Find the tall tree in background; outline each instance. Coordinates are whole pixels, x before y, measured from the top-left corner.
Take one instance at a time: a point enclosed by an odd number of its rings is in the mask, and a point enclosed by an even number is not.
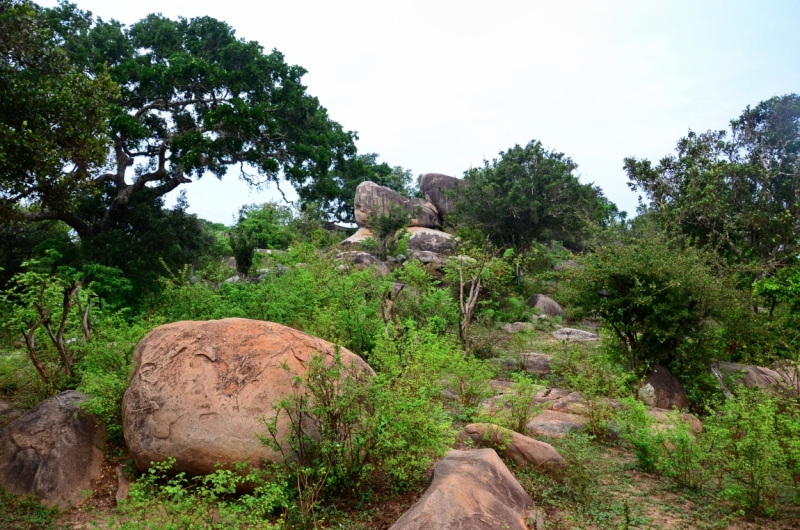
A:
[[[731,122],[731,134],[721,131],[711,131],[700,134],[692,132],[678,142],[675,155],[666,156],[655,167],[649,160],[630,158],[624,161],[632,190],[644,192],[661,221],[669,229],[692,236],[701,244],[710,245],[735,263],[756,266],[758,275],[766,275],[800,253],[800,96],[792,94],[767,100],[753,108],[747,107],[739,118]]]
[[[547,242],[557,240],[572,248],[581,247],[583,239],[595,227],[603,225],[619,214],[617,208],[604,197],[601,190],[591,184],[582,184],[574,173],[578,165],[563,154],[545,149],[539,141],[532,141],[523,147],[517,145],[505,152],[500,152],[500,158],[484,162],[484,167],[471,169],[465,172],[464,184],[455,189],[455,218],[459,224],[480,229],[497,247],[511,247],[524,252],[535,241]]]
[[[12,7],[29,11],[30,24],[23,19],[22,28],[34,27],[48,48],[41,55],[49,62],[52,50],[69,79],[62,83],[68,88],[81,87],[78,97],[48,91],[47,86],[62,79],[50,69],[32,68],[8,51],[3,77],[14,90],[29,90],[33,99],[44,86],[44,100],[53,99],[54,112],[43,114],[37,104],[10,110],[3,104],[3,112],[13,113],[10,123],[16,135],[37,122],[45,135],[49,124],[56,132],[79,126],[83,129],[69,137],[77,148],[60,150],[54,159],[28,166],[16,145],[1,145],[2,181],[0,195],[4,212],[32,221],[58,219],[68,224],[83,239],[111,231],[126,212],[134,196],[142,195],[154,200],[208,172],[221,179],[232,165],[238,169],[240,177],[256,186],[283,177],[300,189],[311,181],[329,179],[347,158],[355,156],[354,133],[343,130],[300,82],[305,70],[286,64],[280,52],[265,53],[259,44],[238,39],[230,26],[209,17],[173,20],[154,14],[126,29],[115,21],[105,22],[67,2],[45,11],[30,4],[15,2]],[[15,81],[26,76],[39,76],[20,89]],[[63,101],[77,102],[60,114],[56,112]],[[41,27],[42,15],[48,19],[52,33]],[[110,161],[102,168],[104,154],[110,151]],[[23,144],[33,150],[35,137]],[[79,115],[66,114],[74,109]]]
[[[55,213],[78,224],[71,216],[75,196],[91,192],[92,178],[103,168],[110,147],[107,122],[110,112],[109,102],[118,97],[118,89],[103,67],[92,73],[76,68],[70,61],[62,42],[53,34],[41,9],[31,3],[17,0],[0,0],[0,128],[0,220],[43,219],[56,218]]]

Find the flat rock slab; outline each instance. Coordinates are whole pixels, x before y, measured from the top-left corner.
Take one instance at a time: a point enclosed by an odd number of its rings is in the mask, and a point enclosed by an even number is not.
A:
[[[502,448],[506,457],[513,459],[521,466],[532,465],[538,468],[547,466],[564,465],[564,460],[561,456],[550,444],[530,438],[514,431],[495,425],[487,423],[476,423],[465,426],[457,435],[457,440],[462,443],[469,439],[478,446]]]
[[[83,492],[93,488],[96,480],[100,477],[103,455],[101,448],[104,442],[105,428],[98,424],[95,417],[83,411],[77,406],[87,398],[74,390],[69,390],[47,399],[9,424],[0,434],[0,485],[11,493],[35,496],[48,506],[58,506],[63,509],[80,504],[84,500]]]
[[[458,241],[447,233],[436,229],[424,227],[410,227],[406,229],[411,235],[408,242],[407,247],[410,251],[428,251],[440,254],[448,254],[454,250]]]
[[[562,437],[568,433],[582,430],[588,422],[587,418],[575,414],[560,412],[549,410],[545,410],[530,420],[527,425],[528,431],[535,435],[542,435],[557,438]]]
[[[492,448],[466,451],[452,450],[435,467],[432,482],[422,497],[392,526],[390,530],[529,530],[526,520],[529,509],[533,507],[533,501],[509,471]]]
[[[267,433],[259,418],[272,415],[272,404],[294,392],[293,377],[305,375],[309,361],[316,355],[322,355],[326,362],[332,362],[336,352],[334,344],[279,324],[238,318],[221,320],[200,322],[179,322],[158,327],[145,336],[136,347],[133,360],[136,369],[123,400],[122,408],[124,436],[131,455],[140,471],[148,469],[151,462],[161,462],[171,457],[176,460],[173,471],[191,474],[207,474],[213,472],[217,463],[228,467],[237,461],[259,464],[262,460],[279,461],[281,456],[259,442],[255,433]],[[344,348],[339,348],[341,359],[348,367],[352,362],[361,373],[375,373],[361,358]],[[284,414],[277,425],[279,439],[284,440],[290,426]]]
[[[553,332],[553,336],[560,340],[583,341],[592,341],[599,340],[599,336],[597,334],[582,330],[570,328],[562,328]]]
[[[566,314],[562,307],[553,299],[543,294],[535,294],[529,299],[528,303],[529,307],[538,309],[545,315],[552,317],[564,317]]]
[[[512,323],[507,323],[503,325],[502,330],[508,333],[512,333],[529,332],[533,331],[537,328],[533,323],[527,322],[514,322]]]
[[[530,374],[547,375],[551,373],[551,366],[552,356],[544,354],[529,352],[519,353],[521,363],[524,367],[526,372]]]

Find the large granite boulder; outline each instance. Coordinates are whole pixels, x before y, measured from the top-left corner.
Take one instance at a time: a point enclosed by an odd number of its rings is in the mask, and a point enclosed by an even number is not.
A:
[[[439,216],[443,219],[453,210],[453,200],[448,196],[448,192],[464,181],[447,175],[433,173],[429,173],[422,176],[420,180],[420,190],[428,201],[434,205]]]
[[[490,423],[474,423],[466,426],[458,433],[457,440],[462,443],[470,439],[476,446],[491,447],[501,449],[507,457],[512,459],[522,466],[532,465],[538,468],[557,465],[563,465],[564,460],[561,456],[550,444],[530,438],[514,431]]]
[[[582,330],[570,328],[562,328],[553,332],[553,336],[560,340],[579,341],[590,341],[599,340],[599,336],[594,333]]]
[[[423,227],[410,227],[406,230],[411,234],[408,244],[409,251],[428,251],[440,254],[449,254],[454,250],[457,244],[457,240],[451,235],[445,232],[431,228]]]
[[[94,416],[84,412],[77,406],[87,398],[74,390],[68,390],[44,401],[8,425],[0,434],[0,485],[8,492],[35,496],[47,505],[66,508],[80,504],[84,498],[83,492],[94,488],[95,481],[100,478],[103,459],[102,447],[104,443],[105,428],[97,422]]]
[[[389,268],[386,264],[367,252],[359,251],[348,251],[346,252],[342,252],[337,255],[337,259],[341,261],[345,261],[353,266],[358,270],[365,270],[373,267],[380,275],[388,275],[390,272]]]
[[[760,366],[723,362],[712,363],[711,371],[717,378],[723,391],[734,390],[736,386],[743,386],[749,388],[761,388],[776,391],[789,391],[793,393],[800,393],[800,380],[796,371],[786,366],[775,369]]]
[[[467,451],[453,450],[434,467],[433,480],[423,495],[389,530],[429,530],[433,529],[484,530],[506,529],[511,530],[529,530],[526,520],[533,505],[533,501],[503,463],[493,449],[479,449]]]
[[[362,226],[352,235],[343,241],[342,241],[341,245],[345,247],[356,246],[360,246],[365,240],[373,238],[373,235],[370,229]]]
[[[580,431],[584,429],[590,420],[580,415],[550,410],[545,410],[532,418],[526,426],[529,432],[535,435],[542,435],[554,438],[560,438],[571,432]]]
[[[689,405],[688,399],[683,385],[664,367],[656,365],[648,374],[639,389],[638,394],[640,400],[650,407],[653,407],[670,410],[676,407],[679,411],[688,409]]]
[[[280,455],[260,443],[255,434],[266,432],[260,418],[272,415],[271,404],[293,392],[293,377],[305,375],[311,356],[322,355],[331,362],[337,352],[333,344],[279,324],[236,318],[214,321],[184,321],[157,327],[141,340],[134,353],[135,372],[123,401],[123,426],[126,443],[138,469],[145,470],[153,463],[172,457],[176,460],[174,471],[192,474],[205,474],[213,472],[217,463],[228,466],[236,462],[280,461]],[[360,357],[341,347],[339,351],[344,364],[354,363],[364,374],[373,374],[371,369]],[[284,415],[277,424],[279,439],[285,439],[289,426]]]
[[[543,294],[535,294],[529,299],[528,304],[529,307],[537,309],[543,314],[549,317],[564,317],[566,314],[562,307],[553,299]]]
[[[388,214],[393,204],[399,206],[409,217],[409,226],[420,226],[434,228],[441,226],[438,214],[432,204],[418,198],[407,198],[397,192],[369,181],[364,181],[356,189],[354,204],[356,221],[359,226],[369,226],[369,219],[371,215],[379,216]]]

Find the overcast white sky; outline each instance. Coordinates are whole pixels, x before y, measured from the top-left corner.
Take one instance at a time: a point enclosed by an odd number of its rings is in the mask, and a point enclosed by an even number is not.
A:
[[[83,9],[130,24],[155,11],[172,18],[209,15],[227,22],[243,37],[284,53],[288,62],[305,67],[308,92],[318,97],[333,119],[360,135],[359,152],[379,152],[381,161],[411,169],[415,173],[439,172],[456,176],[513,145],[537,139],[550,148],[564,152],[578,163],[582,180],[598,184],[619,207],[633,213],[638,199],[627,188],[621,162],[626,155],[657,159],[672,151],[677,140],[689,130],[723,129],[747,106],[776,95],[800,92],[800,1],[681,0],[460,2],[302,1],[73,0]],[[234,174],[220,182],[210,175],[186,187],[191,211],[209,220],[228,223],[240,205],[279,197],[275,189],[253,194]]]

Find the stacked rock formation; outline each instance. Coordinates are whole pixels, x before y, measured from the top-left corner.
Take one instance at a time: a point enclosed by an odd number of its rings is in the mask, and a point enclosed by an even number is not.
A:
[[[457,186],[461,180],[445,175],[431,173],[423,176],[420,182],[420,190],[426,198],[407,198],[392,190],[369,181],[361,183],[356,189],[355,198],[355,217],[359,228],[357,232],[342,243],[346,246],[356,245],[373,236],[370,228],[371,218],[387,215],[394,204],[409,216],[408,230],[411,234],[408,246],[410,252],[433,252],[439,254],[448,254],[455,246],[455,240],[451,235],[441,230],[445,220],[445,216],[451,212],[453,206],[447,192]]]

